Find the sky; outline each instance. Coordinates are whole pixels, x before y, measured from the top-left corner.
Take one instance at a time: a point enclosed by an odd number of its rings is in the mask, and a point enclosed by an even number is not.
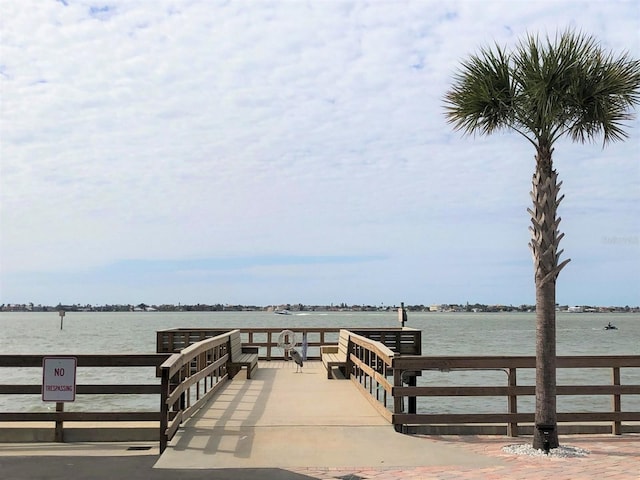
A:
[[[636,1],[351,1],[0,0],[0,303],[71,304],[309,304],[424,305],[448,303],[535,304],[533,265],[528,243],[531,178],[535,167],[533,146],[517,134],[505,132],[486,137],[461,135],[445,121],[443,98],[461,61],[485,46],[513,47],[528,33],[546,36],[570,28],[595,36],[605,49],[640,58],[640,4]],[[565,197],[560,206],[563,257],[572,259],[557,279],[557,302],[562,305],[640,305],[640,121],[627,122],[628,140],[603,147],[601,139],[592,144],[556,143],[554,159]]]

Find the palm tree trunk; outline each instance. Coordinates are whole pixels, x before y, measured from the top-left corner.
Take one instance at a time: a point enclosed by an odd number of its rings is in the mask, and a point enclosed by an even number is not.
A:
[[[536,427],[544,425],[549,431],[545,434],[541,428],[534,428],[533,447],[537,449],[555,448],[559,445],[557,429],[556,398],[556,334],[555,321],[556,301],[555,297],[556,279],[559,272],[570,260],[557,264],[562,251],[557,250],[563,235],[557,231],[560,220],[557,216],[557,208],[562,199],[557,197],[561,183],[557,183],[557,173],[553,170],[551,157],[552,149],[543,146],[538,148],[536,160],[536,170],[532,182],[532,190],[533,210],[529,209],[532,225],[530,229],[532,238],[529,245],[532,251],[535,272],[536,300],[536,398],[535,420]]]
[[[536,427],[543,425],[553,427],[546,438],[540,428],[534,428],[533,447],[537,449],[544,449],[546,439],[548,448],[556,448],[559,444],[557,432],[556,399],[556,347],[555,310],[555,281],[549,281],[541,286],[536,286],[536,398],[535,421]]]

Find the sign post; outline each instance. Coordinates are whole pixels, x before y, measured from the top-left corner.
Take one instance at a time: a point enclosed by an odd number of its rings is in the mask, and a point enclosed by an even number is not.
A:
[[[64,410],[64,402],[71,402],[75,401],[76,387],[76,375],[77,359],[74,357],[43,357],[43,364],[42,400],[46,402],[56,402],[56,412],[61,414]],[[55,425],[55,442],[63,442],[63,420],[56,420]]]

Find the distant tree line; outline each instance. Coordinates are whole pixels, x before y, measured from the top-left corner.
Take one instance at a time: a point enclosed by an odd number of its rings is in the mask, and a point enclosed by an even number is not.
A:
[[[77,304],[64,304],[60,303],[54,306],[30,303],[26,304],[0,304],[0,312],[55,312],[63,310],[67,312],[138,312],[142,311],[151,312],[200,312],[245,311],[266,311],[287,310],[293,312],[336,311],[364,312],[383,311],[396,312],[399,306],[382,304],[378,306],[370,305],[349,304],[343,302],[335,304],[323,305],[285,304],[264,306],[252,305],[234,305],[217,303],[213,304],[169,304],[153,305],[141,303],[135,305],[129,304],[107,304],[103,305]],[[405,305],[405,309],[410,312],[535,312],[535,305],[522,304],[518,306],[508,305],[492,305],[467,302],[463,304],[447,304],[427,305],[421,304]],[[640,312],[640,307],[579,305],[581,312],[614,312],[618,313],[633,312]],[[561,312],[569,311],[570,305],[556,305],[556,309]]]

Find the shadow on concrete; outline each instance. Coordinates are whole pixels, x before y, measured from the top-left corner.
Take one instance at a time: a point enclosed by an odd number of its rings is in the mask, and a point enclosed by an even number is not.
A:
[[[276,468],[210,469],[153,469],[158,457],[154,455],[145,456],[101,457],[91,456],[42,456],[0,457],[0,477],[4,480],[111,480],[115,479],[132,480],[244,480],[307,480],[316,478]]]
[[[250,458],[253,447],[253,435],[248,435],[246,429],[254,426],[264,413],[265,406],[273,389],[276,373],[275,369],[258,369],[251,380],[238,378],[227,383],[208,404],[193,415],[182,428],[180,433],[171,445],[172,449],[177,452],[187,452],[191,450],[199,450],[208,454],[219,453],[231,453],[240,458]],[[226,445],[219,444],[223,438],[228,441]],[[206,424],[203,428],[192,427],[199,424]],[[212,420],[206,421],[213,412]],[[235,415],[239,410],[243,415]]]

